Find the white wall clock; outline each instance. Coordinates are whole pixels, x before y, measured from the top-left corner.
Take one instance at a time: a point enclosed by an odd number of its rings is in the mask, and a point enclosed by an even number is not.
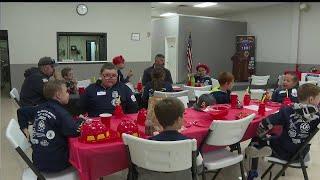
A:
[[[87,14],[88,10],[88,9],[87,5],[83,4],[79,4],[76,9],[76,10],[79,15],[83,15]]]

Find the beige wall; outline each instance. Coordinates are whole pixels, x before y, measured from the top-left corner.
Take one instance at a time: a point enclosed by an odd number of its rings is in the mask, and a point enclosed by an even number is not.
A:
[[[320,3],[316,2],[314,3],[308,3],[310,7],[309,11],[305,12],[299,11],[299,3],[285,3],[251,11],[247,11],[242,13],[233,14],[222,17],[227,19],[246,21],[247,23],[247,33],[250,34],[255,35],[257,39],[256,57],[258,62],[279,63],[290,63],[295,64],[298,60],[302,64],[320,64],[319,56],[320,48],[319,41],[320,43]],[[298,44],[298,34],[300,34],[300,39]],[[300,12],[300,18],[298,17]]]
[[[50,56],[57,59],[57,49],[56,32],[100,32],[107,33],[107,59],[110,60],[115,56],[121,54],[129,61],[133,62],[138,61],[151,61],[151,38],[147,37],[147,33],[151,31],[151,12],[150,3],[85,3],[88,7],[88,13],[84,16],[79,16],[76,12],[77,3],[64,2],[60,3],[41,3],[1,2],[0,7],[1,16],[0,23],[0,28],[8,31],[10,58],[11,64],[36,64],[39,58],[45,56]],[[131,33],[140,33],[140,41],[131,41]]]

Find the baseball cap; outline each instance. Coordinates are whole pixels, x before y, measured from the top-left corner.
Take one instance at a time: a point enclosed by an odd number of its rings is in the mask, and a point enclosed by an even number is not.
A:
[[[198,111],[202,111],[201,109],[204,107],[201,107],[202,103],[204,102],[206,106],[210,106],[211,105],[216,104],[216,100],[215,99],[212,95],[208,94],[202,94],[197,100],[197,102],[193,104],[193,108]]]
[[[38,63],[38,66],[48,65],[52,65],[57,66],[57,64],[54,59],[53,59],[50,57],[44,57],[40,58],[40,59]]]

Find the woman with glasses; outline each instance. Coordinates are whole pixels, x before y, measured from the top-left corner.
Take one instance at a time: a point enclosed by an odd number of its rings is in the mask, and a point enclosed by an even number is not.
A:
[[[111,63],[106,63],[101,67],[100,74],[100,79],[95,83],[90,85],[86,88],[86,92],[80,97],[80,107],[82,112],[88,112],[89,117],[96,117],[103,113],[113,113],[116,105],[116,101],[118,97],[120,97],[121,105],[125,113],[136,113],[138,109],[138,106],[134,95],[130,88],[123,83],[118,81],[118,75],[116,67]]]

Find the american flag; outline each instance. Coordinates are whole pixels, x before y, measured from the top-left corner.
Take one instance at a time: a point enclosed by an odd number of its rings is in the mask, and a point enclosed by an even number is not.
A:
[[[187,47],[187,64],[188,72],[191,73],[192,73],[192,63],[193,65],[192,60],[192,47],[191,32],[189,35]]]

